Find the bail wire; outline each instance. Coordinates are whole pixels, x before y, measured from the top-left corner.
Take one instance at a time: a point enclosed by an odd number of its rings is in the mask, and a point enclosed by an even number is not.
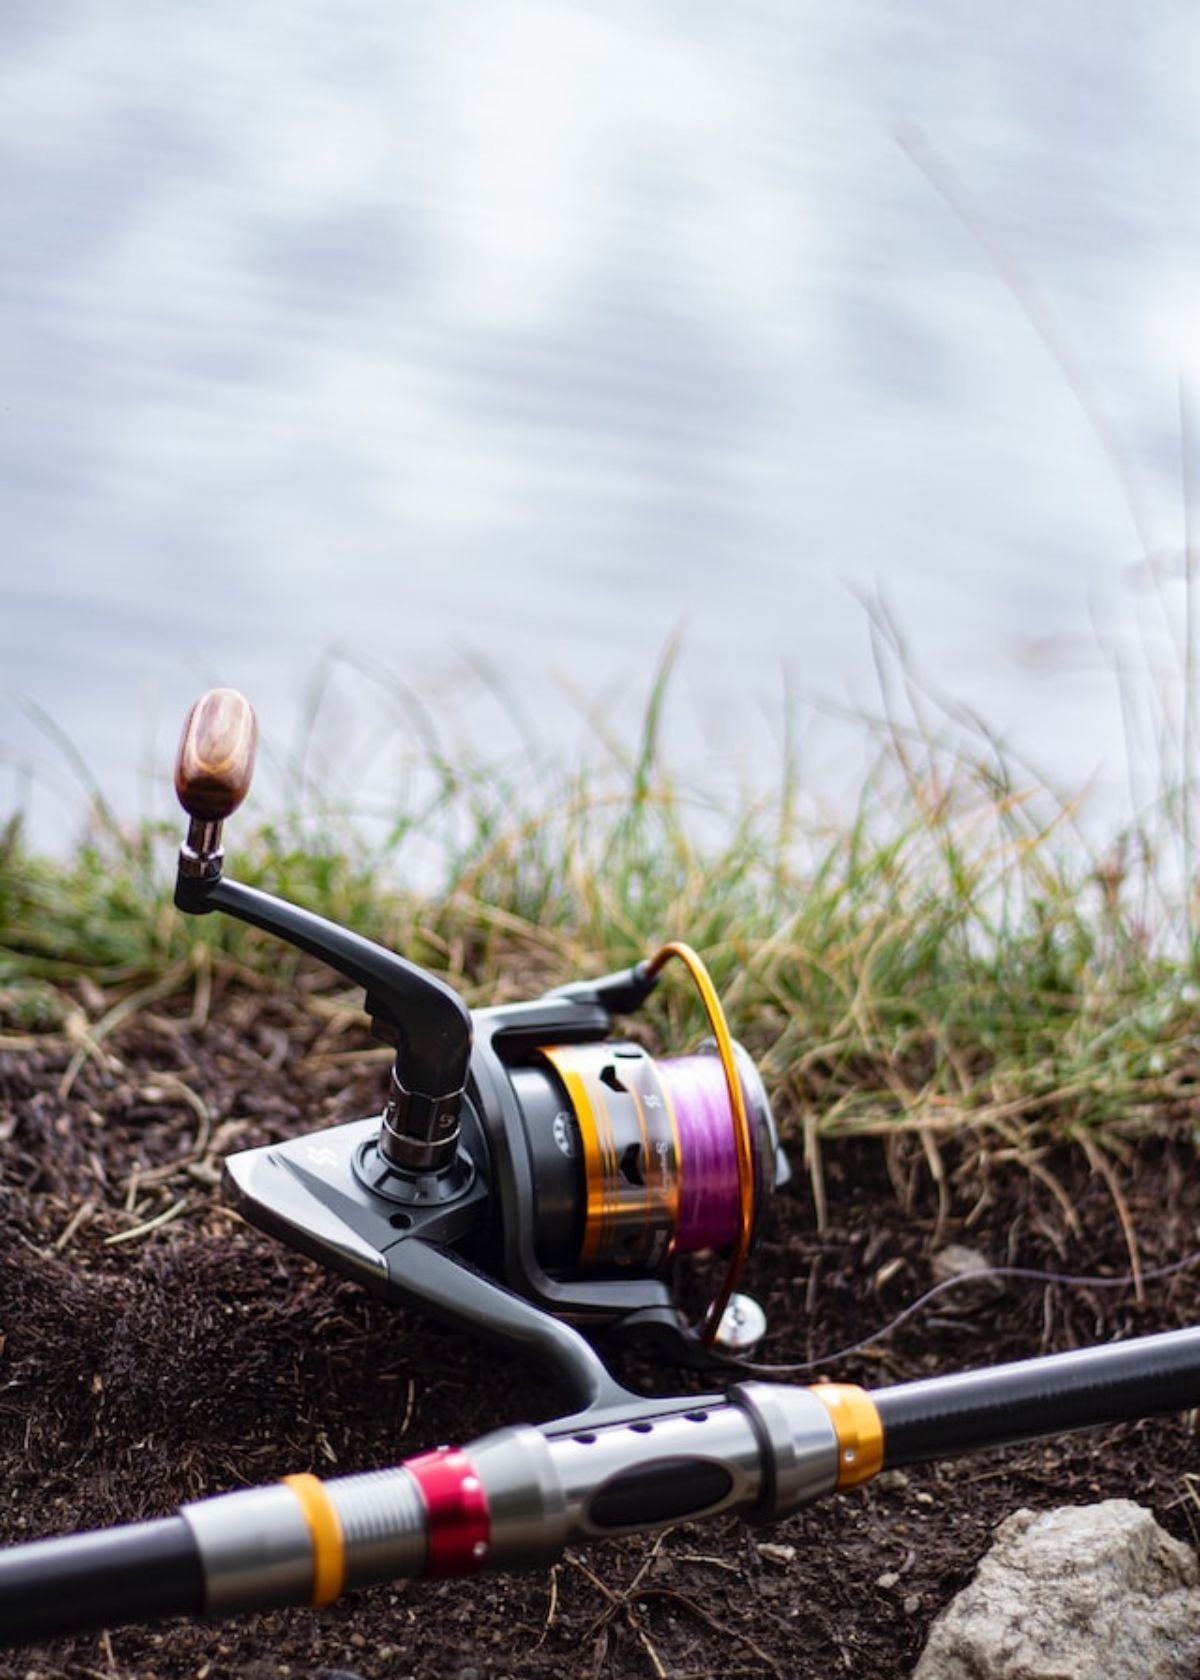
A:
[[[705,1349],[713,1347],[723,1314],[737,1286],[750,1250],[755,1219],[755,1177],[750,1126],[731,1037],[720,1000],[705,964],[693,948],[682,942],[670,942],[658,950],[647,965],[647,976],[656,976],[671,958],[676,958],[687,968],[709,1020],[725,1076],[734,1131],[738,1181],[738,1229],[724,1277],[701,1328],[700,1339]]]

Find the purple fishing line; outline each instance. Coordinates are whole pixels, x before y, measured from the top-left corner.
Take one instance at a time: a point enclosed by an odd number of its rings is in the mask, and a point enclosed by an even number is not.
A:
[[[674,1109],[679,1141],[680,1202],[675,1248],[677,1254],[724,1247],[736,1239],[739,1225],[739,1198],[736,1144],[728,1090],[720,1057],[712,1053],[659,1060],[658,1069]]]

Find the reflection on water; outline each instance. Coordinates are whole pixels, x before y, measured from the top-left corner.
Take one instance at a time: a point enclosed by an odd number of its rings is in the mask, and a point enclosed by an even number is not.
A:
[[[4,353],[0,465],[5,590],[0,802],[22,798],[32,765],[36,833],[52,844],[62,831],[55,753],[12,699],[29,694],[52,714],[124,808],[140,800],[133,769],[162,717],[160,756],[197,685],[217,676],[251,692],[277,740],[287,739],[322,651],[339,644],[463,712],[470,732],[502,726],[503,708],[479,697],[462,654],[489,660],[551,737],[577,738],[579,710],[612,696],[634,717],[668,635],[684,625],[687,647],[676,711],[682,749],[768,767],[785,671],[797,692],[866,701],[872,689],[864,615],[851,585],[885,589],[926,668],[1074,782],[1121,754],[1121,724],[1101,646],[1170,669],[1182,591],[1177,574],[1148,596],[1129,588],[1130,568],[1171,570],[1182,549],[1177,386],[1200,235],[1195,194],[1197,29],[1190,6],[971,9],[885,5],[569,9],[514,0],[421,8],[364,0],[320,18],[281,4],[43,8],[27,0],[0,10],[0,289]],[[1147,509],[1141,534],[1089,420],[996,264],[1000,251],[1031,276],[1126,448]],[[898,122],[916,123],[983,212],[990,255],[895,141]]]

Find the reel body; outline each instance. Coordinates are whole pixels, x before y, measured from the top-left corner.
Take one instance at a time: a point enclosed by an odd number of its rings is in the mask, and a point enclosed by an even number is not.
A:
[[[681,1363],[709,1362],[702,1335],[683,1321],[664,1273],[674,1256],[732,1244],[737,1236],[738,1192],[730,1108],[718,1055],[656,1059],[638,1045],[611,1039],[612,1016],[601,1002],[551,995],[537,1001],[474,1012],[474,1037],[454,1156],[436,1171],[398,1170],[383,1153],[381,1118],[375,1116],[233,1155],[224,1163],[228,1198],[249,1221],[385,1297],[416,1305],[479,1335],[522,1346],[554,1367],[582,1407],[593,1403],[608,1382],[596,1355],[567,1325],[618,1340],[649,1339]],[[757,1070],[740,1046],[736,1056],[752,1124],[755,1226],[788,1170]]]
[[[225,878],[220,827],[248,792],[256,733],[251,707],[232,690],[215,690],[198,701],[185,724],[175,787],[192,820],[179,862],[175,904],[190,915],[222,911],[277,935],[364,986],[374,1033],[397,1050],[383,1114],[234,1155],[224,1166],[229,1198],[249,1221],[386,1297],[410,1302],[481,1335],[524,1347],[553,1365],[584,1409],[623,1396],[579,1331],[650,1337],[678,1360],[703,1364],[715,1360],[722,1317],[773,1190],[789,1176],[764,1089],[750,1056],[730,1038],[714,988],[697,956],[685,945],[666,946],[651,960],[595,981],[573,983],[534,1001],[470,1013],[450,987],[405,959],[298,907]],[[689,967],[709,1017],[714,1041],[693,1056],[655,1059],[637,1044],[613,1039],[614,1017],[640,1009],[672,956]],[[692,1329],[677,1310],[664,1272],[674,1256],[711,1249],[729,1251],[727,1276],[701,1330]]]

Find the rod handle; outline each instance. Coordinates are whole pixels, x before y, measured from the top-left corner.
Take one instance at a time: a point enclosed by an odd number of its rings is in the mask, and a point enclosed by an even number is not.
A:
[[[220,822],[234,813],[244,800],[252,780],[257,742],[257,725],[253,708],[241,693],[229,688],[216,688],[205,693],[192,705],[184,725],[175,767],[175,788],[182,808],[193,818],[206,823]]]

